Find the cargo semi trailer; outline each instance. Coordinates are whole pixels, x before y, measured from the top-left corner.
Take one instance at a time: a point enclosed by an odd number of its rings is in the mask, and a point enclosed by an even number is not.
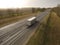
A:
[[[36,17],[32,17],[32,18],[27,19],[27,26],[29,26],[33,25],[36,21]]]

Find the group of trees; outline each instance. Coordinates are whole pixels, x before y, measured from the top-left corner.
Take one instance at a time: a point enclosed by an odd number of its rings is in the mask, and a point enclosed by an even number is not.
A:
[[[24,14],[27,14],[28,12],[31,13],[31,11],[27,10],[28,11],[24,10],[26,11],[19,9],[0,9],[0,19],[4,18],[8,18],[6,17],[10,18],[9,17],[20,16]]]
[[[41,9],[43,8],[25,8],[19,9],[20,8],[16,9],[0,9],[0,19],[5,18],[9,17],[8,18],[10,17],[19,16],[27,14],[35,13],[39,11],[44,11],[45,9],[46,8]]]
[[[52,10],[60,17],[60,7],[54,7]]]
[[[32,13],[36,12],[40,12],[38,11],[42,12],[46,10],[46,8],[32,8]]]

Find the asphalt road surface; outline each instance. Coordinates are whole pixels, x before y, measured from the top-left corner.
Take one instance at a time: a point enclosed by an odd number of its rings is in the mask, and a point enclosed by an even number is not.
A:
[[[39,22],[34,24],[31,26],[30,27],[26,26],[26,22],[28,22],[26,20],[31,17],[27,17],[29,18],[25,18],[24,20],[21,20],[15,23],[5,26],[1,28],[0,29],[0,45],[23,45],[26,40],[27,40],[31,33],[34,33],[32,32],[36,31],[37,26],[38,28]],[[41,13],[37,14],[37,15],[36,18],[37,16],[37,21],[41,21],[45,16],[49,14],[51,9],[49,9]]]

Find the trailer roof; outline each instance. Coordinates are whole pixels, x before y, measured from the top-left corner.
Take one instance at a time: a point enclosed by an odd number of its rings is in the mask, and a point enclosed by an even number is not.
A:
[[[27,20],[30,21],[31,21],[35,19],[37,17],[33,17],[29,19]]]

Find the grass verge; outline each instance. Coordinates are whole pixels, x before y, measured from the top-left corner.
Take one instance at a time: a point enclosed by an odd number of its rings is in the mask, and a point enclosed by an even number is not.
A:
[[[52,11],[50,15],[50,18],[46,26],[44,36],[45,34],[44,39],[43,45],[60,45],[60,18],[56,13]]]

